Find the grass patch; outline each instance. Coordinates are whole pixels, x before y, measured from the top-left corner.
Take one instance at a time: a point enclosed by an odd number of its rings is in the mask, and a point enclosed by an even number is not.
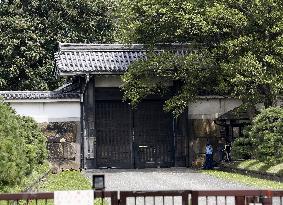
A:
[[[44,181],[40,182],[37,192],[41,192],[66,191],[71,190],[88,190],[92,189],[91,183],[89,179],[87,178],[81,173],[77,171],[65,171],[58,174],[48,174]],[[13,187],[6,191],[10,193],[19,192],[23,189],[24,185],[28,184],[29,185],[42,176],[42,174],[49,170],[48,164],[44,164],[46,165],[40,166],[35,170],[34,170],[33,174],[24,180],[22,186]],[[28,204],[33,205],[54,205],[54,201],[55,200],[51,199],[46,201],[44,200],[40,200],[37,202],[34,200],[30,200]],[[107,202],[101,199],[96,199],[93,205],[108,205]],[[18,204],[27,204],[26,200],[20,200]],[[0,205],[7,205],[7,201],[0,201]],[[12,201],[9,202],[13,203]]]
[[[224,172],[223,171],[211,170],[203,170],[202,173],[208,174],[216,177],[222,179],[229,181],[240,183],[251,186],[256,188],[263,189],[283,189],[283,183],[273,181],[269,180],[261,179],[240,174]]]
[[[244,160],[246,161],[236,162],[235,162],[226,166],[233,168],[237,168],[252,171],[265,172],[271,174],[276,174],[282,176],[283,176],[283,163],[275,165],[274,166],[268,165],[264,163],[257,160]]]
[[[47,177],[46,181],[44,181],[40,187],[40,191],[44,191],[48,192],[64,190],[64,191],[69,190],[87,190],[92,189],[91,185],[90,180],[85,177],[84,175],[77,171],[65,171],[58,174],[51,174]]]
[[[61,191],[76,190],[88,190],[92,189],[91,183],[89,179],[82,174],[81,172],[77,171],[65,171],[58,174],[51,174],[47,177],[46,181],[43,182],[40,188],[40,191],[45,192]],[[101,199],[97,199],[94,201],[94,205],[107,205],[109,204],[105,201]],[[54,205],[53,200],[50,200],[47,205]],[[37,204],[33,204],[31,205],[35,205]]]
[[[264,163],[257,160],[248,160],[241,162],[235,167],[242,169],[256,171],[265,171],[267,170],[269,166]]]
[[[273,166],[269,167],[267,171],[267,173],[278,174],[281,176],[283,176],[283,163],[280,163],[280,164]]]

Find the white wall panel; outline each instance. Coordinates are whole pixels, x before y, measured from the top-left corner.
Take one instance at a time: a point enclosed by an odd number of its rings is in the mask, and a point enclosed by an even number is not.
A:
[[[216,97],[214,98],[208,97],[210,98],[204,99],[199,99],[195,102],[189,105],[188,114],[189,119],[215,119],[221,115],[241,105],[241,101],[236,99]]]
[[[80,104],[77,100],[77,102],[73,101],[69,102],[35,102],[36,101],[30,102],[11,102],[10,100],[9,104],[10,102],[11,107],[15,109],[17,113],[23,116],[28,116],[32,117],[38,122],[54,122],[75,121],[79,121],[80,119]]]

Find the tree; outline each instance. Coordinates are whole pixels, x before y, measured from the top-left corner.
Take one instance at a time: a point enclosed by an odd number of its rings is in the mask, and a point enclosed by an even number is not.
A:
[[[218,55],[221,55],[223,60],[220,64],[224,71],[230,73],[230,78],[229,79],[235,87],[234,90],[234,94],[242,99],[246,102],[255,103],[263,102],[266,107],[272,106],[276,101],[276,97],[282,94],[283,90],[283,69],[282,65],[283,55],[282,49],[283,43],[282,39],[283,35],[283,13],[281,2],[277,0],[259,1],[229,1],[225,6],[233,9],[238,12],[240,12],[245,20],[243,25],[238,31],[231,33],[229,37],[222,40],[221,41],[217,50]],[[221,26],[218,26],[218,30],[220,30]]]
[[[165,52],[159,55],[153,54],[148,56],[150,60],[144,61],[138,61],[132,64],[123,77],[123,87],[125,99],[130,99],[133,106],[136,106],[142,99],[151,94],[159,94],[161,95],[166,94],[171,91],[168,86],[173,81],[177,83],[178,87],[172,97],[165,102],[165,110],[172,112],[176,117],[186,109],[189,101],[193,101],[197,94],[216,94],[218,88],[211,85],[220,83],[220,79],[218,76],[218,70],[214,69],[215,62],[211,54],[205,50],[200,51],[180,57],[176,57],[175,53],[169,52]]]
[[[279,164],[283,162],[283,137],[282,139],[283,131],[283,108],[277,107],[270,107],[263,110],[253,120],[252,124],[246,131],[244,136],[237,138],[233,144],[232,149],[233,157],[245,159],[249,159],[254,158],[265,163],[270,165]]]
[[[245,126],[244,135],[238,137],[233,141],[232,150],[232,156],[234,160],[241,159],[246,159],[244,160],[252,159],[254,156],[255,158],[255,147],[254,140],[250,137],[249,132],[251,128],[250,126],[246,127]]]
[[[87,43],[102,43],[111,41],[112,37],[112,16],[111,9],[113,5],[110,1],[96,0],[76,0],[72,1],[66,0],[11,0],[0,3],[0,77],[0,90],[51,90],[58,87],[62,80],[56,80],[53,73],[54,67],[54,53],[57,49],[58,42]]]
[[[208,0],[204,1],[192,0],[180,1],[172,0],[158,1],[140,0],[133,1],[123,0],[121,6],[121,17],[117,37],[126,42],[138,42],[153,45],[157,43],[186,43],[191,42],[191,48],[186,56],[165,58],[161,61],[155,62],[161,57],[150,57],[147,64],[143,62],[138,62],[132,65],[124,77],[125,98],[130,99],[134,104],[147,95],[153,93],[160,93],[160,80],[154,81],[153,76],[168,73],[168,66],[171,65],[170,75],[166,75],[166,81],[180,81],[180,91],[167,102],[165,108],[178,114],[198,95],[203,93],[218,94],[231,94],[241,99],[246,103],[255,104],[263,101],[266,107],[271,106],[279,95],[283,94],[283,48],[283,13],[281,1],[277,0],[253,0],[249,1],[223,0]],[[138,64],[148,67],[142,69]],[[157,67],[160,68],[157,74]]]
[[[283,162],[283,137],[282,139],[283,133],[283,108],[277,107],[271,107],[261,111],[259,115],[254,118],[251,129],[249,133],[251,139],[252,139],[254,146],[254,156],[259,160],[264,162],[268,164],[278,164]]]
[[[1,139],[0,148],[0,190],[3,190],[8,187],[20,184],[24,176],[29,175],[36,165],[42,164],[47,157],[46,138],[43,134],[35,121],[30,118],[18,116],[13,109],[9,106],[0,101],[0,141]]]

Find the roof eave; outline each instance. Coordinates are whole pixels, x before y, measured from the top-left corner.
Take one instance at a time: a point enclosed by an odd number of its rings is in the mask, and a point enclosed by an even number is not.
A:
[[[4,99],[3,98],[4,102],[11,103],[28,103],[26,102],[33,103],[48,103],[65,102],[80,102],[80,98],[79,97],[77,98],[65,98],[61,99],[57,98],[53,99],[49,98],[41,99]]]
[[[97,72],[99,71],[91,72],[61,72],[61,70],[58,74],[58,75],[63,76],[68,76],[83,75],[122,75],[126,72],[124,71],[120,71],[110,72],[112,71],[106,72]]]
[[[144,50],[148,50],[153,47],[151,45],[143,44],[97,44],[77,43],[63,43],[59,42],[59,52],[62,51],[76,51],[80,50],[82,51],[86,51],[90,50],[95,51],[115,50],[116,51],[121,50],[125,51],[127,50],[131,51],[136,50],[140,51]],[[154,49],[159,49],[163,50],[164,48],[177,49],[188,48],[193,47],[196,45],[193,43],[165,43],[161,44],[156,44],[154,45]]]

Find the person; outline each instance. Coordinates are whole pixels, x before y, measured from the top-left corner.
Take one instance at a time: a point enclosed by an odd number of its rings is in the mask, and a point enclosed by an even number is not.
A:
[[[213,169],[213,149],[212,145],[208,142],[206,145],[206,149],[205,147],[206,152],[206,156],[204,166],[203,168],[206,169]]]
[[[218,163],[223,162],[225,155],[225,140],[226,139],[222,138],[218,141]]]
[[[231,143],[229,142],[228,141],[225,145],[225,152],[226,160],[227,162],[231,162],[232,161],[231,158]]]

